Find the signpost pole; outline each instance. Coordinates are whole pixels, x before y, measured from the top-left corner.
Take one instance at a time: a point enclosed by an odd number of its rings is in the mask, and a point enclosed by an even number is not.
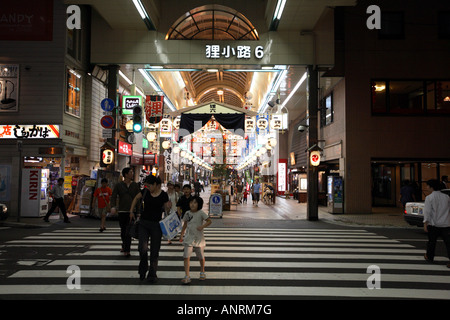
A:
[[[119,104],[117,92],[119,80],[118,74],[120,67],[119,65],[107,65],[108,75],[108,98],[113,100],[116,106],[120,105]],[[121,126],[118,123],[119,115],[117,107],[112,110],[112,116],[115,121],[114,129],[113,131],[112,138],[107,138],[107,142],[111,143],[117,149],[117,143],[116,139],[117,133],[117,128]],[[114,160],[110,167],[112,171],[116,171],[117,163],[117,156]]]
[[[318,121],[317,117],[318,107],[318,73],[313,65],[308,65],[307,70],[308,74],[307,79],[308,114],[309,120],[309,126],[308,130],[307,143],[309,150],[308,154],[307,171],[308,184],[307,185],[307,219],[310,221],[318,221],[318,171],[316,166],[311,165],[311,161],[309,161],[312,152],[311,148],[318,143]]]

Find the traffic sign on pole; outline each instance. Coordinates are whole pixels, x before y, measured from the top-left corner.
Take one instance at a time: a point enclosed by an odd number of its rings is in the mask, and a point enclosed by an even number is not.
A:
[[[109,98],[106,98],[101,101],[101,107],[105,112],[109,112],[113,110],[115,106],[113,100]]]
[[[107,115],[101,118],[100,122],[103,128],[108,129],[110,129],[114,127],[115,123],[114,117]]]

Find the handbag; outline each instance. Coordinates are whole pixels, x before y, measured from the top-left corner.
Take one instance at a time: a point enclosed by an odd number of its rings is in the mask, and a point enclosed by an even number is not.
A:
[[[128,226],[128,232],[129,236],[135,239],[139,239],[139,220],[133,220]]]

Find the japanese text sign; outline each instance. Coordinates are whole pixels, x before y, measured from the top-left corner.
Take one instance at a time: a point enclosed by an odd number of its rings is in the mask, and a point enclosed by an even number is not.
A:
[[[0,125],[0,139],[54,139],[60,138],[60,134],[59,125]]]

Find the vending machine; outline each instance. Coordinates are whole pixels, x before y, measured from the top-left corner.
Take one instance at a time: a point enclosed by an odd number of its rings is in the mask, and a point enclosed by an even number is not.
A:
[[[328,176],[327,185],[327,209],[329,213],[344,213],[344,193],[343,178],[340,176]]]
[[[22,172],[22,181],[21,204],[21,217],[39,217],[45,215],[49,209],[48,205],[48,189],[50,176],[49,175],[49,169],[40,169],[24,168]]]

